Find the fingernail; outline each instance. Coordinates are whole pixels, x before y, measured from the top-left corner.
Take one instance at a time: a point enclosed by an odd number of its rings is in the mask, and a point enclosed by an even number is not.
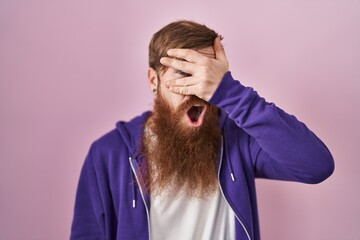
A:
[[[164,57],[163,56],[160,60],[161,63],[164,63],[165,61]]]

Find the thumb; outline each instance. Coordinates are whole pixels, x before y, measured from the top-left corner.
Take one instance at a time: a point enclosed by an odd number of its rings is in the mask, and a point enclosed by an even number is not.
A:
[[[220,39],[220,35],[217,37],[216,38],[214,42],[214,52],[215,50],[216,59],[223,61],[227,61],[227,60],[224,48],[222,44]]]

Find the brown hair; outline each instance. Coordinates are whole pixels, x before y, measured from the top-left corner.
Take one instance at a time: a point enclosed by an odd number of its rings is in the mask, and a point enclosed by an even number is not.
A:
[[[197,50],[211,46],[212,46],[215,39],[218,35],[215,31],[202,24],[187,20],[180,20],[171,23],[165,26],[153,35],[149,45],[149,67],[152,67],[155,71],[160,72],[164,72],[167,68],[160,64],[160,58],[167,56],[167,50],[173,48],[187,48]]]

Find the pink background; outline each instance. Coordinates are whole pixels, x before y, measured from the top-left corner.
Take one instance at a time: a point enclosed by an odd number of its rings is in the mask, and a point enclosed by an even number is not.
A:
[[[81,166],[92,141],[113,128],[118,120],[127,120],[143,111],[151,108],[152,97],[146,83],[147,57],[147,45],[153,33],[171,21],[184,18],[199,21],[213,28],[224,36],[224,43],[233,76],[247,86],[251,86],[269,102],[273,102],[302,121],[320,137],[330,149],[336,161],[336,170],[332,177],[318,185],[312,185],[262,180],[257,181],[262,236],[264,240],[301,240],[305,239],[322,240],[360,240],[360,160],[354,154],[359,150],[360,120],[360,87],[360,4],[359,0],[285,1],[177,1],[173,3],[163,0],[141,1],[137,0],[129,1],[61,0],[56,1],[0,0],[0,240],[23,240],[68,239],[72,217],[75,191]]]

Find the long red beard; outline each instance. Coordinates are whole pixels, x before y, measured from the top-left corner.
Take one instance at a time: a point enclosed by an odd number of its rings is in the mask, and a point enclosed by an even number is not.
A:
[[[205,197],[216,190],[217,184],[216,164],[220,147],[221,136],[221,132],[218,126],[218,121],[219,109],[209,104],[205,101],[195,96],[193,96],[174,111],[168,103],[159,93],[155,100],[153,113],[149,118],[146,124],[146,129],[150,130],[151,134],[145,130],[142,141],[142,154],[144,155],[146,163],[142,165],[142,170],[144,178],[144,185],[151,194],[164,196],[172,191],[184,190],[188,197]],[[190,127],[185,125],[181,120],[187,112],[190,107],[198,103],[207,105],[202,125],[198,127]]]

